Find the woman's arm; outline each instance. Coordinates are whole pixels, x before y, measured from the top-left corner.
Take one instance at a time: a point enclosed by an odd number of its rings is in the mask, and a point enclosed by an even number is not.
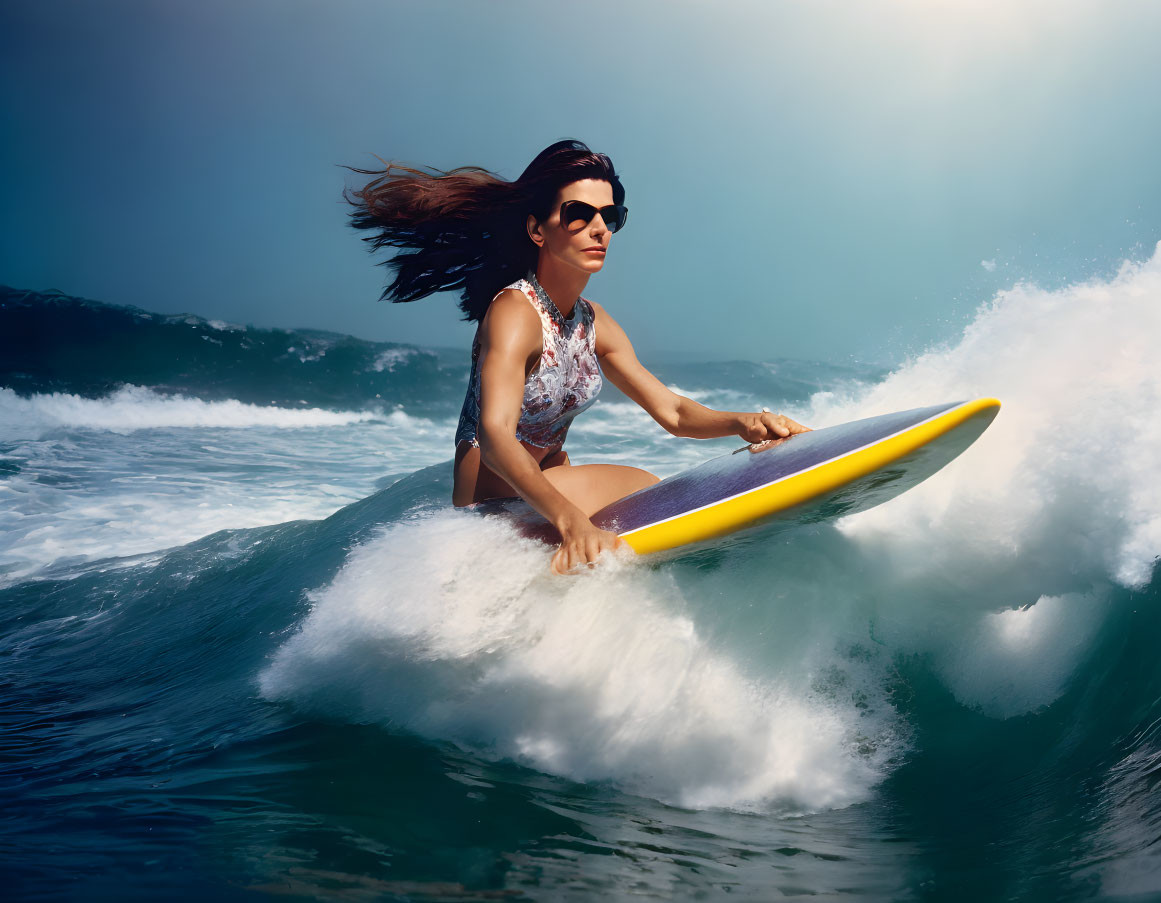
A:
[[[647,411],[661,426],[674,435],[692,438],[713,438],[737,434],[751,443],[782,437],[810,430],[789,418],[766,411],[754,413],[717,411],[671,391],[640,363],[626,334],[617,322],[598,304],[591,302],[596,315],[597,353],[604,373],[617,388]]]
[[[477,436],[483,463],[507,482],[526,501],[557,528],[564,540],[552,561],[552,570],[562,573],[579,563],[595,561],[603,550],[616,547],[621,541],[614,533],[596,528],[585,514],[549,482],[532,456],[516,438],[516,430],[522,408],[526,375],[529,365],[541,352],[541,324],[535,312],[519,292],[504,292],[494,299],[481,325],[480,367],[481,413]]]

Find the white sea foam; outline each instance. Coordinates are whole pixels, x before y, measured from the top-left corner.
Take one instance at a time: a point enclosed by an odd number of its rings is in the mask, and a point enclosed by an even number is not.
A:
[[[205,402],[137,389],[123,390],[102,400],[43,394],[24,399],[0,388],[0,474],[0,573],[5,581],[25,578],[62,559],[78,563],[105,557],[134,556],[190,542],[215,531],[324,517],[383,486],[383,480],[441,460],[453,425],[413,416],[401,410],[379,414],[277,409],[232,402]]]
[[[417,357],[428,353],[415,348],[405,347],[390,348],[380,353],[373,362],[370,369],[376,372],[393,372],[397,367],[404,366]]]
[[[249,404],[234,400],[208,401],[177,395],[165,395],[141,386],[124,386],[106,397],[94,399],[66,393],[42,393],[23,398],[10,389],[0,387],[0,438],[23,437],[62,427],[93,429],[124,433],[145,429],[183,427],[222,427],[231,428],[268,427],[293,429],[317,426],[338,426],[383,418],[383,414],[372,412],[331,411],[317,408],[295,409]]]
[[[506,523],[462,513],[447,512],[391,526],[380,537],[353,551],[336,579],[312,594],[313,612],[259,678],[264,695],[333,717],[380,721],[580,780],[615,780],[623,787],[687,806],[818,808],[845,805],[864,797],[881,775],[891,724],[873,722],[862,708],[810,688],[810,653],[804,651],[772,670],[748,671],[704,636],[684,608],[683,592],[671,575],[622,556],[578,576],[563,578],[548,573],[549,550],[515,535]]]
[[[1115,584],[1132,587],[1148,581],[1161,548],[1161,255],[1161,246],[1149,261],[1124,264],[1115,277],[1050,291],[1021,283],[982,307],[958,344],[930,351],[905,365],[879,384],[853,395],[820,394],[814,398],[814,423],[820,425],[949,400],[996,395],[1004,404],[998,418],[975,446],[935,477],[890,504],[843,521],[839,527],[876,567],[882,619],[898,626],[892,642],[933,652],[948,684],[962,701],[1001,716],[1032,710],[1055,700],[1090,648],[1108,591]]]
[[[1009,717],[1035,711],[1053,702],[1064,690],[1078,661],[1089,647],[1107,610],[1107,593],[1092,593],[1042,597],[1030,606],[986,614],[964,633],[954,635],[941,658],[940,668],[945,681],[957,697],[969,701],[985,713],[997,717]]]

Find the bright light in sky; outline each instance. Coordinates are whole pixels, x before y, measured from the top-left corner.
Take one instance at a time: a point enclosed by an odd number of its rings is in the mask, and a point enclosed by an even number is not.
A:
[[[468,346],[451,297],[389,307],[376,304],[384,276],[347,225],[339,191],[353,180],[339,165],[373,166],[375,155],[439,169],[478,163],[514,179],[539,149],[565,136],[611,154],[625,180],[632,217],[587,293],[614,312],[642,352],[687,351],[720,358],[802,357],[890,362],[955,332],[977,304],[1017,278],[1056,282],[1108,271],[1161,239],[1161,54],[1161,3],[870,2],[628,3],[611,15],[581,15],[575,5],[256,0],[242,4],[55,3],[10,0],[0,13],[0,95],[7,134],[0,186],[0,279],[9,284],[261,325],[308,326],[421,344]]]

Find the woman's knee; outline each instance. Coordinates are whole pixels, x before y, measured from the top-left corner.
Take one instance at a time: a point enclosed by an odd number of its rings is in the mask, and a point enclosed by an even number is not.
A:
[[[650,472],[640,468],[625,466],[624,470],[628,476],[632,476],[630,482],[635,486],[634,491],[653,485],[660,481],[660,478]]]

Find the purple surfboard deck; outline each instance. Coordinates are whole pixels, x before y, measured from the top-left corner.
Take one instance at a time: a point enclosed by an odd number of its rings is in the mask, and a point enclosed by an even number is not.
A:
[[[754,453],[747,447],[714,458],[613,503],[592,516],[595,525],[622,534],[697,510],[830,462],[910,428],[963,404],[954,402],[876,416],[795,435]],[[787,524],[816,522],[864,510],[896,496],[939,470],[975,440],[986,425],[989,418],[976,429],[955,430],[874,472],[823,495],[753,522],[753,526],[775,520]],[[561,541],[558,532],[521,499],[495,499],[472,507],[484,514],[502,514],[514,520],[521,532],[553,544]]]

